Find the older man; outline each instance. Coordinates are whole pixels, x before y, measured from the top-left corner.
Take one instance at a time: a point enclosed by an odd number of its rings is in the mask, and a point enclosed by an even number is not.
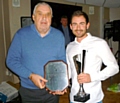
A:
[[[34,24],[31,25],[20,29],[20,30],[17,31],[14,37],[8,52],[7,59],[6,61],[7,65],[14,73],[18,75],[21,81],[20,96],[21,94],[22,103],[58,103],[59,100],[59,96],[57,95],[50,94],[45,88],[45,84],[47,81],[44,77],[44,66],[48,61],[55,60],[61,60],[66,61],[65,50],[65,46],[64,48],[65,43],[63,34],[58,30],[50,26],[51,25],[52,13],[52,8],[46,3],[38,3],[35,7],[33,12],[33,16],[32,17],[34,21]],[[54,94],[64,94],[65,91],[61,92],[57,92]]]

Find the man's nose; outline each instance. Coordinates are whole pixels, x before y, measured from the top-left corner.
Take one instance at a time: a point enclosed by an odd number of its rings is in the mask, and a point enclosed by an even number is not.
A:
[[[77,29],[80,29],[81,28],[79,23],[78,25],[77,23]]]
[[[43,14],[42,17],[44,19],[46,19],[47,15],[45,14]]]

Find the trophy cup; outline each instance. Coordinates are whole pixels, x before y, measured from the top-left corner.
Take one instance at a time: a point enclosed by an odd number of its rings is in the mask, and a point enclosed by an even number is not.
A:
[[[66,87],[67,89],[68,84],[69,86],[68,71],[67,64],[65,62],[59,60],[55,61],[49,61],[49,62],[45,64],[44,69],[44,74],[45,72],[44,76],[46,80],[47,78],[48,82],[46,82],[46,87],[49,91],[53,92],[58,91],[63,91]]]
[[[76,68],[77,74],[83,73],[84,71],[84,63],[85,55],[86,51],[84,50],[83,49],[82,56],[82,65],[80,61],[81,59],[81,55],[80,54],[76,55],[73,57],[74,63]],[[83,102],[85,102],[90,99],[90,94],[85,93],[83,86],[83,83],[81,83],[80,86],[78,93],[74,96],[74,101]]]

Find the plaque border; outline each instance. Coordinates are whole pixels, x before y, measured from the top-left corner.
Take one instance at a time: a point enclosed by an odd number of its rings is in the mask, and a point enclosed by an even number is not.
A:
[[[48,61],[44,66],[44,77],[46,80],[45,68],[48,63],[53,62],[62,62],[66,65],[67,69],[67,73],[68,81],[68,86],[69,84],[69,78],[68,67],[67,63],[62,60],[50,60],[52,61]],[[65,87],[62,91],[68,87],[69,86]],[[46,87],[48,90],[49,90],[49,89],[50,88]],[[50,90],[53,92],[55,91]]]

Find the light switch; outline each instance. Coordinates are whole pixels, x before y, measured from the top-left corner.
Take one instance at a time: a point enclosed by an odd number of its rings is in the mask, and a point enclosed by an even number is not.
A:
[[[12,0],[12,6],[15,7],[20,7],[20,0]]]

